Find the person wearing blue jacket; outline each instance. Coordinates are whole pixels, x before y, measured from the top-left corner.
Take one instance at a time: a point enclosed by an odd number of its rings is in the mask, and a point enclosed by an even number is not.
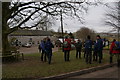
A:
[[[93,61],[97,61],[98,60],[97,47],[96,41],[94,41],[94,45],[93,54]]]
[[[92,41],[90,40],[90,36],[88,34],[87,39],[85,43],[85,47],[86,57],[85,56],[86,60],[87,65],[88,63],[91,64],[92,60]]]
[[[46,38],[45,38],[41,41],[40,46],[42,50],[41,57],[41,61],[45,61],[46,63],[46,55],[45,48]]]
[[[49,38],[48,38],[45,44],[45,48],[47,57],[48,59],[48,63],[51,64],[52,52],[52,48],[54,48],[54,46]]]
[[[103,62],[102,61],[103,56],[102,52],[103,48],[103,42],[100,36],[98,35],[97,34],[97,39],[96,44],[98,57],[99,59],[99,63]]]

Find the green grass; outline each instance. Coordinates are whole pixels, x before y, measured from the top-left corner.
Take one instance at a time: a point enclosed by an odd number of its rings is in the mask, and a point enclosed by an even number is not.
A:
[[[109,63],[109,53],[108,55],[106,51],[105,50],[103,62],[104,63],[100,64],[96,62],[91,63],[93,64],[87,64],[85,63],[85,59],[83,57],[83,53],[82,55],[82,59],[76,59],[75,56],[75,51],[71,51],[70,56],[70,62],[65,62],[64,60],[64,56],[63,52],[60,51],[53,53],[52,60],[52,64],[50,65],[46,62],[41,62],[40,59],[40,53],[29,54],[25,54],[25,60],[23,61],[16,62],[3,64],[3,72],[2,74],[3,78],[38,78],[43,77],[56,75],[69,72],[74,71],[80,70],[83,69],[92,67],[102,65],[108,63]]]

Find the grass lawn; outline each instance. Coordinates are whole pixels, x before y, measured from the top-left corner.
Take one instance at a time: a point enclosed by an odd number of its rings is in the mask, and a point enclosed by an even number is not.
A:
[[[85,59],[83,57],[83,53],[82,55],[82,59],[76,59],[75,56],[75,51],[73,51],[75,50],[71,51],[70,56],[70,62],[65,62],[64,60],[64,56],[63,52],[60,51],[56,52],[53,53],[52,62],[52,64],[50,65],[46,62],[41,62],[40,59],[40,53],[26,54],[24,54],[25,58],[24,62],[23,60],[17,62],[7,63],[3,64],[3,66],[2,71],[3,69],[2,76],[4,78],[39,78],[49,76],[56,75],[69,72],[74,71],[75,71],[91,67],[102,65],[108,63],[109,63],[109,56],[108,51],[104,51],[104,57],[103,62],[104,63],[100,64],[96,62],[92,62],[92,64],[87,64],[85,63]]]

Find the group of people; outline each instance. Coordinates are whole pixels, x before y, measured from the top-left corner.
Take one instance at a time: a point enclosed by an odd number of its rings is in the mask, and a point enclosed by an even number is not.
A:
[[[84,47],[84,56],[86,63],[90,63],[91,65],[92,59],[92,48],[93,50],[92,46],[94,43],[94,50],[93,57],[93,61],[98,61],[98,57],[99,59],[99,63],[101,63],[102,57],[103,43],[101,38],[98,34],[97,39],[93,44],[93,42],[90,37],[89,35],[88,35],[86,40],[84,44],[80,41],[82,40],[78,40],[77,42],[71,43],[71,39],[70,39],[66,37],[64,43],[63,44],[64,58],[65,61],[69,61],[69,57],[71,48],[71,44],[74,44],[76,49],[76,58],[81,58],[81,55],[82,47]]]
[[[52,48],[54,48],[54,46],[51,41],[50,38],[46,37],[48,38],[44,38],[41,42],[38,48],[39,48],[39,50],[41,53],[41,61],[45,61],[46,62],[48,60],[48,63],[51,64],[52,52]],[[48,58],[49,59],[47,59],[47,58]]]
[[[96,39],[97,37],[96,41],[93,42],[90,38],[90,36],[87,36],[87,39],[85,43],[85,53],[86,63],[87,63],[91,64],[92,62],[92,48],[93,49],[93,57],[93,61],[98,61],[100,64],[102,62],[103,54],[102,52],[103,48],[103,42],[100,36],[98,34],[97,36]],[[94,48],[93,48],[92,47],[93,44],[94,46]]]
[[[102,38],[101,40],[101,38],[98,34],[96,37],[96,41],[92,41],[90,36],[89,34],[86,38],[85,42],[84,43],[79,40],[76,42],[70,38],[67,37],[66,36],[62,45],[62,49],[64,53],[64,61],[67,62],[65,61],[70,61],[70,52],[73,44],[75,46],[76,52],[76,56],[77,60],[79,57],[81,60],[81,53],[83,49],[84,51],[84,55],[85,61],[87,64],[91,64],[93,60],[94,61],[97,61],[98,63],[102,63],[103,55],[102,50],[103,52],[104,42]],[[54,48],[54,46],[51,41],[50,38],[46,37],[48,38],[44,38],[41,42],[39,46],[39,50],[42,51],[41,56],[41,61],[47,61],[46,57],[47,59],[48,57],[48,61],[49,65],[51,63],[52,53],[52,48]],[[114,54],[118,54],[118,53],[120,54],[120,43],[114,39],[110,47],[110,63],[112,63],[113,56]],[[116,45],[119,46],[119,47],[116,47]],[[118,59],[119,61],[119,58]]]

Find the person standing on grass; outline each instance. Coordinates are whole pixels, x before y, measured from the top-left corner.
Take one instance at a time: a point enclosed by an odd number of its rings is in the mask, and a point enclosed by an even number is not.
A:
[[[54,48],[54,46],[51,41],[50,38],[47,38],[47,40],[45,44],[45,48],[47,57],[48,59],[48,64],[51,64],[52,52],[52,48]]]
[[[69,57],[70,57],[71,44],[71,39],[68,39],[67,35],[65,38],[65,40],[63,44],[64,57],[65,62],[66,61],[70,61]]]
[[[41,40],[40,47],[42,51],[41,56],[41,61],[45,61],[46,63],[46,49],[45,48],[46,38],[42,39],[44,40]]]
[[[85,47],[86,57],[85,56],[86,60],[87,65],[88,63],[91,64],[92,60],[92,41],[90,40],[90,36],[88,34],[87,39],[85,43]]]
[[[97,48],[96,41],[94,41],[94,45],[93,54],[93,61],[97,61],[98,59]]]
[[[79,41],[75,44],[76,50],[76,58],[81,58],[81,54],[82,44],[80,40],[77,40]]]
[[[99,59],[99,63],[103,62],[102,61],[103,55],[102,51],[103,49],[103,42],[100,36],[98,35],[97,34],[97,39],[96,44],[98,57]]]
[[[119,63],[119,59],[120,49],[120,43],[114,39],[113,39],[112,43],[110,47],[110,63],[114,62],[113,61],[113,56],[116,55],[118,63]]]

